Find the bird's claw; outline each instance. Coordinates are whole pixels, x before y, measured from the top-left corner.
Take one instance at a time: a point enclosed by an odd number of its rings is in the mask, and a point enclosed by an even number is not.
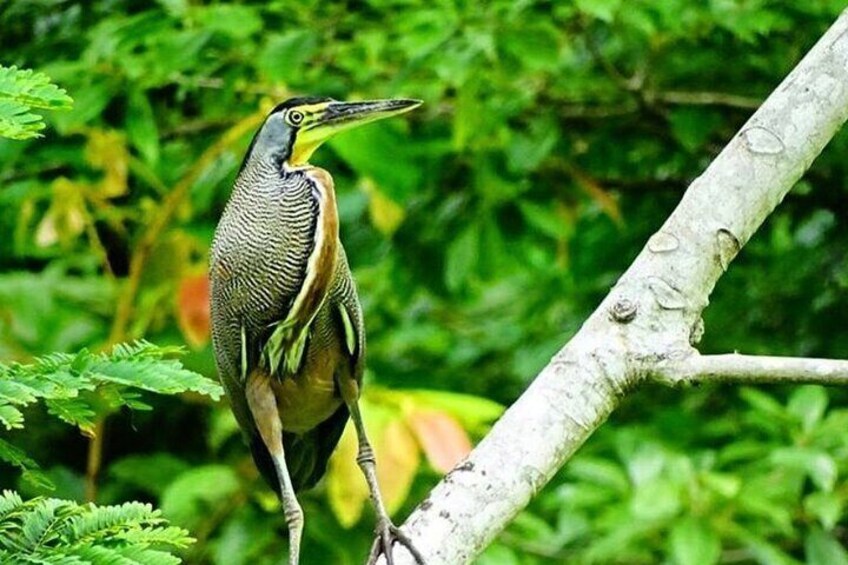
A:
[[[376,537],[371,549],[367,565],[375,565],[381,554],[385,555],[387,565],[394,565],[393,552],[393,546],[396,542],[404,546],[414,558],[417,565],[425,565],[423,558],[420,553],[414,546],[409,538],[397,527],[388,519],[378,520],[376,531]]]

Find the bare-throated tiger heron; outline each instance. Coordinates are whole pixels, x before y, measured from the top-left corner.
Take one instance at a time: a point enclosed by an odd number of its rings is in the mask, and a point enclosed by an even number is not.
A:
[[[400,542],[421,562],[421,556],[388,516],[378,487],[373,451],[367,439],[358,405],[365,354],[365,336],[359,299],[339,235],[339,223],[333,179],[328,172],[307,162],[319,145],[337,132],[414,109],[421,101],[401,99],[342,103],[328,98],[294,98],[275,107],[256,134],[248,150],[215,233],[210,262],[213,343],[219,372],[236,418],[249,443],[258,469],[281,498],[289,533],[289,564],[298,564],[304,519],[295,492],[312,487],[325,472],[328,459],[338,442],[349,416],[355,425],[359,444],[358,462],[366,478],[377,517],[376,537],[369,560],[373,562],[383,553],[391,564],[393,543]]]

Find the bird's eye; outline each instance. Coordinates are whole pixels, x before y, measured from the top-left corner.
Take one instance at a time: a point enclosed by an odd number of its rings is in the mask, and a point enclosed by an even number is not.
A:
[[[297,110],[289,110],[286,115],[286,120],[290,125],[295,126],[299,126],[303,122],[304,118],[304,114]]]

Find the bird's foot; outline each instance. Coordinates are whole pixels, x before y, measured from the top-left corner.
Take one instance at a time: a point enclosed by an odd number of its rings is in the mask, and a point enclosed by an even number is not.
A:
[[[424,565],[424,561],[422,556],[419,551],[415,548],[410,539],[386,517],[378,520],[376,531],[376,537],[372,546],[367,565],[375,565],[381,554],[385,556],[387,565],[394,565],[393,552],[393,544],[398,543],[405,547],[413,557],[418,565]]]

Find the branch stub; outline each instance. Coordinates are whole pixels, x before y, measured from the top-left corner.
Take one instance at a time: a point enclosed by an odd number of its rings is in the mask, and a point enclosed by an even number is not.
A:
[[[636,317],[637,311],[637,304],[626,298],[622,298],[615,302],[610,309],[610,317],[616,322],[624,324],[631,322]]]

